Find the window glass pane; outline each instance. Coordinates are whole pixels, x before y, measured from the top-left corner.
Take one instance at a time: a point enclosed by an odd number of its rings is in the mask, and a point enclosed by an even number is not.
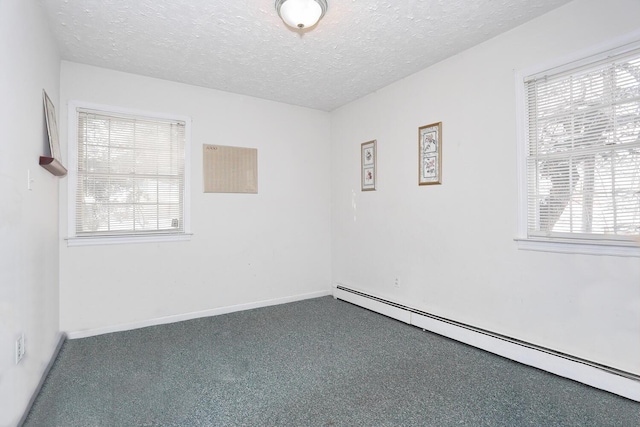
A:
[[[611,57],[609,64],[602,62],[590,69],[583,67],[575,73],[565,72],[557,76],[546,76],[538,80],[528,80],[525,84],[527,114],[529,126],[528,133],[528,228],[530,234],[541,233],[548,236],[567,237],[567,234],[612,236],[638,234],[640,225],[640,51],[631,55],[627,54],[620,60]]]
[[[82,216],[79,221],[77,221],[77,234],[87,233],[104,232],[108,231],[108,222],[109,214],[108,205],[96,204],[83,204],[81,210]]]
[[[174,179],[158,179],[158,192],[159,202],[164,204],[169,203],[177,204],[181,197],[181,181]]]
[[[110,147],[109,152],[109,172],[113,174],[132,174],[135,172],[134,151],[131,147]]]
[[[78,109],[78,171],[76,202],[76,234],[110,234],[145,233],[162,231],[182,232],[183,217],[185,128],[184,122],[171,121]]]
[[[163,230],[173,230],[171,229],[182,230],[183,228],[182,221],[180,218],[180,210],[181,210],[179,205],[169,205],[165,204],[163,205],[159,205],[159,228]]]
[[[134,206],[130,204],[111,204],[109,207],[109,231],[129,231],[133,229],[133,210]]]
[[[119,120],[109,120],[109,139],[111,147],[126,147],[131,148],[134,144],[134,133],[135,125],[133,121]]]
[[[136,202],[142,204],[151,203],[156,204],[158,201],[158,180],[155,178],[136,178],[135,191],[134,197]]]
[[[105,146],[94,145],[83,147],[83,157],[79,159],[79,168],[89,173],[105,174],[109,172],[109,147]]]
[[[135,224],[136,230],[141,231],[158,230],[158,207],[155,205],[136,205],[135,209]]]
[[[146,175],[157,175],[159,172],[159,164],[164,160],[158,156],[158,151],[155,149],[148,149],[136,148],[135,153],[136,162],[135,163],[135,169],[137,174]]]

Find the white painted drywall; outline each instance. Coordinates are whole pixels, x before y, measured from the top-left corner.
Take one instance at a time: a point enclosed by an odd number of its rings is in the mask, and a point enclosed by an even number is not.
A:
[[[129,74],[63,61],[61,67],[61,106],[66,107],[70,99],[142,110],[192,117],[191,166],[191,227],[194,234],[190,242],[147,243],[123,245],[67,247],[66,242],[61,242],[61,328],[68,332],[140,323],[152,319],[329,290],[330,283],[330,118],[328,113],[259,99]],[[258,194],[203,194],[202,169],[202,144],[215,144],[258,148]],[[66,236],[67,188],[61,188],[61,231]],[[67,111],[61,117],[62,155],[67,158]]]
[[[580,0],[569,4],[331,113],[332,118],[332,282],[343,284],[436,314],[618,368],[640,375],[640,258],[545,253],[518,250],[515,243],[517,210],[515,70],[528,68],[639,30],[640,2],[633,0]],[[418,126],[443,121],[443,185],[418,187],[417,183],[417,144]],[[373,192],[360,192],[360,143],[377,138],[378,160],[378,190]],[[394,288],[394,277],[400,277],[400,288]]]
[[[57,108],[59,91],[59,54],[37,2],[18,0],[3,0],[0,4],[0,281],[0,426],[15,426],[23,413],[57,344],[59,306],[58,301],[59,282],[58,205],[58,188],[65,183],[64,178],[56,178],[37,164],[47,145],[41,90],[45,89]],[[14,344],[20,333],[24,333],[26,353],[19,365],[14,363]],[[27,189],[27,171],[31,171],[32,190]]]

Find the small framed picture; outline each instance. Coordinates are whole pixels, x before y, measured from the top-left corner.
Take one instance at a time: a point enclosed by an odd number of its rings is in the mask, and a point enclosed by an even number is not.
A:
[[[419,154],[419,185],[426,185],[441,184],[442,146],[442,122],[436,123],[419,127],[419,142],[418,146]]]
[[[376,140],[375,140],[364,143],[361,144],[361,187],[362,191],[372,191],[376,189]]]

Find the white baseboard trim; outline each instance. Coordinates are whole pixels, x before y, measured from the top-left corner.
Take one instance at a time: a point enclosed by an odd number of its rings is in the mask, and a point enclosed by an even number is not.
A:
[[[303,294],[248,303],[205,310],[150,319],[104,327],[74,331],[67,331],[66,334],[69,339],[77,339],[100,335],[109,333],[125,331],[152,326],[177,322],[199,318],[215,316],[235,312],[270,306],[282,304],[331,295],[331,291],[326,290]]]
[[[640,381],[612,372],[604,367],[595,366],[586,361],[579,361],[575,358],[550,350],[528,345],[515,339],[480,332],[449,322],[418,313],[419,311],[388,300],[353,289],[339,285],[334,290],[334,297],[354,304],[414,326],[464,343],[521,363],[530,366],[603,390],[640,402]]]
[[[22,427],[27,418],[30,411],[37,397],[38,396],[47,377],[56,360],[59,353],[66,339],[66,335],[63,333],[58,333],[56,339],[56,345],[48,361],[45,365],[39,381],[32,393],[31,397],[24,411],[22,416],[17,425],[18,427]]]

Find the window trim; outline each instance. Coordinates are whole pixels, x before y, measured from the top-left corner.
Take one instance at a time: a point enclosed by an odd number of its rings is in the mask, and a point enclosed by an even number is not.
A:
[[[640,257],[640,245],[630,236],[628,240],[585,239],[529,237],[527,227],[528,192],[527,173],[527,135],[528,127],[525,104],[526,103],[525,80],[551,73],[557,73],[582,67],[605,59],[611,56],[620,54],[640,48],[640,31],[635,31],[629,34],[610,40],[587,49],[581,50],[526,69],[515,70],[516,127],[517,131],[516,145],[518,198],[517,199],[517,230],[515,240],[518,249],[547,252],[632,257]]]
[[[121,107],[71,100],[68,104],[68,160],[69,166],[68,171],[67,224],[67,246],[104,245],[115,244],[148,243],[180,241],[187,241],[191,239],[191,199],[190,182],[191,160],[191,118],[187,116],[146,111]],[[185,122],[185,140],[184,147],[185,153],[184,176],[184,210],[183,215],[184,229],[183,233],[157,233],[146,235],[127,234],[106,236],[77,236],[75,232],[76,228],[76,203],[78,152],[78,136],[77,131],[78,115],[77,108],[89,109],[116,114],[135,115],[154,119],[175,120]]]

